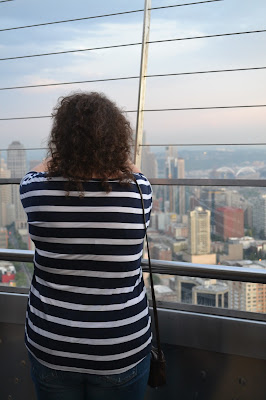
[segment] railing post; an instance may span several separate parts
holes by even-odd
[[[146,84],[147,67],[148,59],[148,47],[150,27],[151,1],[152,0],[145,0],[144,16],[143,25],[142,48],[141,58],[139,86],[138,101],[137,118],[136,125],[135,150],[134,159],[135,164],[140,168],[141,164],[141,155],[143,136],[143,125],[144,115],[143,111],[145,102]]]

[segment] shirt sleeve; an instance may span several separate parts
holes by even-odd
[[[44,180],[45,176],[45,173],[42,172],[30,171],[23,177],[20,183],[20,188],[19,186],[20,192],[20,197],[22,202],[23,195],[24,195],[32,190],[34,190],[34,186]]]
[[[134,174],[142,192],[144,204],[145,211],[146,225],[148,227],[150,222],[150,218],[152,207],[152,188],[150,183],[148,179],[141,173]]]

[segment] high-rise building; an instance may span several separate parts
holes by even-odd
[[[158,166],[156,158],[156,155],[152,152],[150,150],[149,146],[147,146],[143,148],[142,152],[142,156],[141,171],[149,178],[157,178],[158,176]]]
[[[21,178],[25,175],[26,171],[26,153],[23,145],[18,141],[14,141],[8,146],[7,157],[7,166],[11,173],[11,178]],[[19,189],[18,185],[12,185],[11,191],[12,203],[15,207],[15,221],[16,229],[25,229],[27,225],[26,215],[20,202]]]
[[[15,218],[14,213],[14,207],[11,203],[11,186],[9,185],[0,185],[0,227],[4,227],[9,224],[13,222]],[[7,166],[4,160],[0,158],[0,178],[9,178],[11,177],[11,173],[7,168]]]
[[[5,250],[8,246],[8,238],[7,229],[4,227],[0,227],[0,248],[5,248]]]
[[[216,209],[215,217],[215,221],[216,233],[221,236],[226,240],[230,237],[244,237],[244,210],[239,208],[227,207],[221,207]]]
[[[201,191],[200,200],[200,204],[206,209],[210,210],[211,214],[211,232],[214,233],[215,231],[215,222],[216,208],[226,206],[225,190],[224,189],[212,188],[205,188]]]
[[[201,199],[201,193],[202,191],[200,187],[196,187],[192,188],[192,194],[190,195],[189,202],[189,210],[191,211],[195,209],[197,207],[202,206]]]
[[[210,216],[211,214],[209,210],[205,210],[201,207],[196,207],[193,211],[189,212],[189,243],[188,248],[191,255],[209,254],[211,249],[210,226]]]
[[[149,178],[157,178],[158,176],[158,164],[156,156],[150,149],[150,145],[146,145],[146,133],[144,130],[143,135],[143,145],[142,149],[141,166],[141,171]]]
[[[149,178],[157,178],[158,176],[158,166],[156,158],[156,155],[152,152],[150,150],[148,146],[143,152],[142,165],[142,170],[145,175]]]
[[[177,154],[177,149],[171,146],[167,148],[166,153],[165,171],[166,178],[171,179],[177,179],[178,177],[178,166],[177,161],[178,163]],[[171,213],[176,213],[177,209],[177,188],[172,185],[169,185],[171,186],[165,188],[165,192],[166,194],[165,199],[165,203],[167,200],[169,205],[167,210]]]
[[[185,162],[183,158],[178,158],[177,148],[175,147],[169,146],[166,153],[166,174],[165,174],[168,179],[183,179],[185,176]],[[170,185],[167,189],[169,193],[169,211],[175,213],[177,212],[181,217],[185,214],[185,187],[181,186],[177,188]]]
[[[257,235],[261,233],[265,236],[266,236],[266,195],[261,195],[260,197],[256,198],[256,199],[253,206],[253,226],[256,231]]]
[[[258,283],[244,282],[233,282],[229,282],[230,290],[230,296],[229,307],[235,309],[246,311],[262,313],[266,313],[266,285]],[[235,265],[240,266],[247,268],[266,268],[254,263],[254,264],[250,261],[245,260],[235,263]],[[226,262],[224,263],[229,265],[231,264]]]
[[[226,206],[232,207],[245,209],[246,207],[247,200],[243,197],[243,195],[236,190],[227,190],[229,189],[225,190],[225,194]]]
[[[216,264],[216,254],[211,253],[211,213],[209,210],[205,210],[201,207],[196,207],[194,210],[189,212],[188,219],[188,253],[184,253],[183,260],[189,262],[207,264]]]
[[[179,208],[178,212],[180,216],[181,216],[185,215],[186,211],[185,196],[185,187],[183,186],[179,186]],[[185,177],[185,160],[182,158],[178,158],[178,179],[184,179]]]
[[[226,199],[226,203],[225,206],[237,208],[240,208],[244,210],[244,226],[250,228],[252,227],[252,206],[250,202],[237,190],[230,190],[226,189],[225,192]]]

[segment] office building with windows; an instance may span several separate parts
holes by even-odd
[[[216,209],[215,220],[216,234],[220,235],[224,240],[228,239],[230,237],[244,237],[244,210],[239,208],[229,207],[221,207]]]
[[[211,219],[211,213],[209,210],[205,210],[201,207],[196,207],[194,210],[189,212],[188,225],[188,252],[183,254],[183,260],[190,262],[210,264],[216,264],[216,254],[211,253],[211,229],[210,225]]]

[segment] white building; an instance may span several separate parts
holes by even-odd
[[[8,146],[7,157],[7,166],[11,173],[11,178],[21,178],[25,175],[26,171],[26,153],[23,145],[18,141],[14,141]],[[20,200],[19,191],[19,185],[12,185],[11,192],[11,201],[15,208],[15,219],[16,229],[25,229],[27,226],[27,219]]]
[[[4,227],[9,224],[13,222],[14,222],[15,218],[14,211],[14,206],[12,206],[11,197],[11,185],[0,185],[0,226]],[[0,158],[0,178],[10,178],[11,176],[11,171],[7,169],[7,166],[4,160]]]
[[[189,212],[189,224],[188,222],[189,230],[189,253],[193,255],[209,254],[211,250],[210,223],[210,219],[211,213],[209,210],[205,210],[201,207],[196,207],[193,211]]]
[[[246,282],[237,282],[233,281],[228,283],[230,289],[229,308],[245,311],[262,313],[266,313],[266,285],[258,283]],[[265,269],[265,263],[261,262],[254,262],[247,260],[243,260],[233,264],[234,265],[246,268]],[[232,262],[225,262],[225,265],[229,265],[234,263]]]

